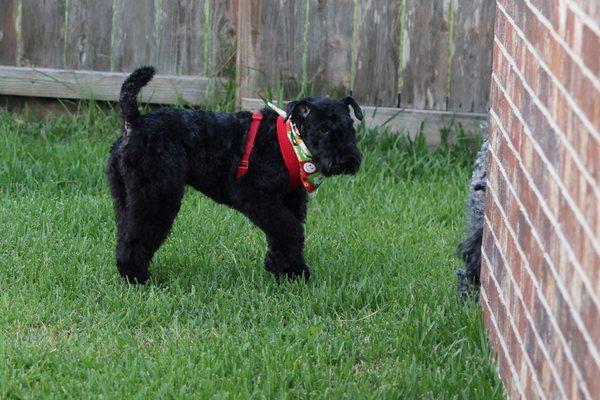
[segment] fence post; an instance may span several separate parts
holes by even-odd
[[[256,66],[257,50],[255,46],[258,33],[260,18],[260,0],[238,0],[237,29],[236,75],[237,86],[236,91],[236,108],[240,110],[243,97],[250,97],[256,88],[257,74]]]

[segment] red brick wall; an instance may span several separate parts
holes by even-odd
[[[510,398],[600,398],[600,0],[497,0],[489,135],[490,151],[483,246],[482,285],[481,301],[491,342],[498,356],[499,370]]]

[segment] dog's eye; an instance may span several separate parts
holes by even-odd
[[[329,133],[328,129],[323,127],[324,128],[320,128],[320,133],[324,135],[327,135]]]

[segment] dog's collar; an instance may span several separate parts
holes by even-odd
[[[281,152],[287,167],[290,174],[290,182],[292,188],[296,186],[298,177],[305,190],[310,193],[315,192],[319,186],[325,179],[324,175],[317,170],[316,165],[313,160],[312,154],[305,144],[296,125],[292,122],[291,118],[287,118],[287,113],[270,102],[267,102],[267,106],[280,115],[277,120],[277,131],[279,142]],[[296,164],[294,172],[294,164]]]

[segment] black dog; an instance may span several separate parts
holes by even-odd
[[[244,151],[252,116],[250,112],[226,113],[177,109],[161,109],[140,115],[136,98],[140,90],[153,78],[154,70],[151,66],[136,69],[123,83],[120,96],[121,115],[123,120],[122,134],[112,146],[108,160],[107,171],[115,208],[117,229],[116,262],[121,275],[131,282],[144,283],[149,277],[148,266],[154,254],[165,239],[179,210],[185,185],[189,185],[216,201],[243,213],[267,235],[268,249],[264,263],[265,268],[276,276],[309,277],[309,270],[303,258],[304,234],[302,225],[306,216],[307,193],[302,186],[290,191],[290,178],[280,151],[275,127],[278,114],[265,108],[250,158],[248,172],[238,179],[236,172]],[[355,132],[348,106],[353,106],[355,117],[362,119],[361,109],[351,96],[341,100],[322,98],[306,98],[288,103],[287,112],[297,126],[306,145],[312,153],[317,169],[325,176],[340,174],[355,174],[360,167],[361,155],[356,146]]]

